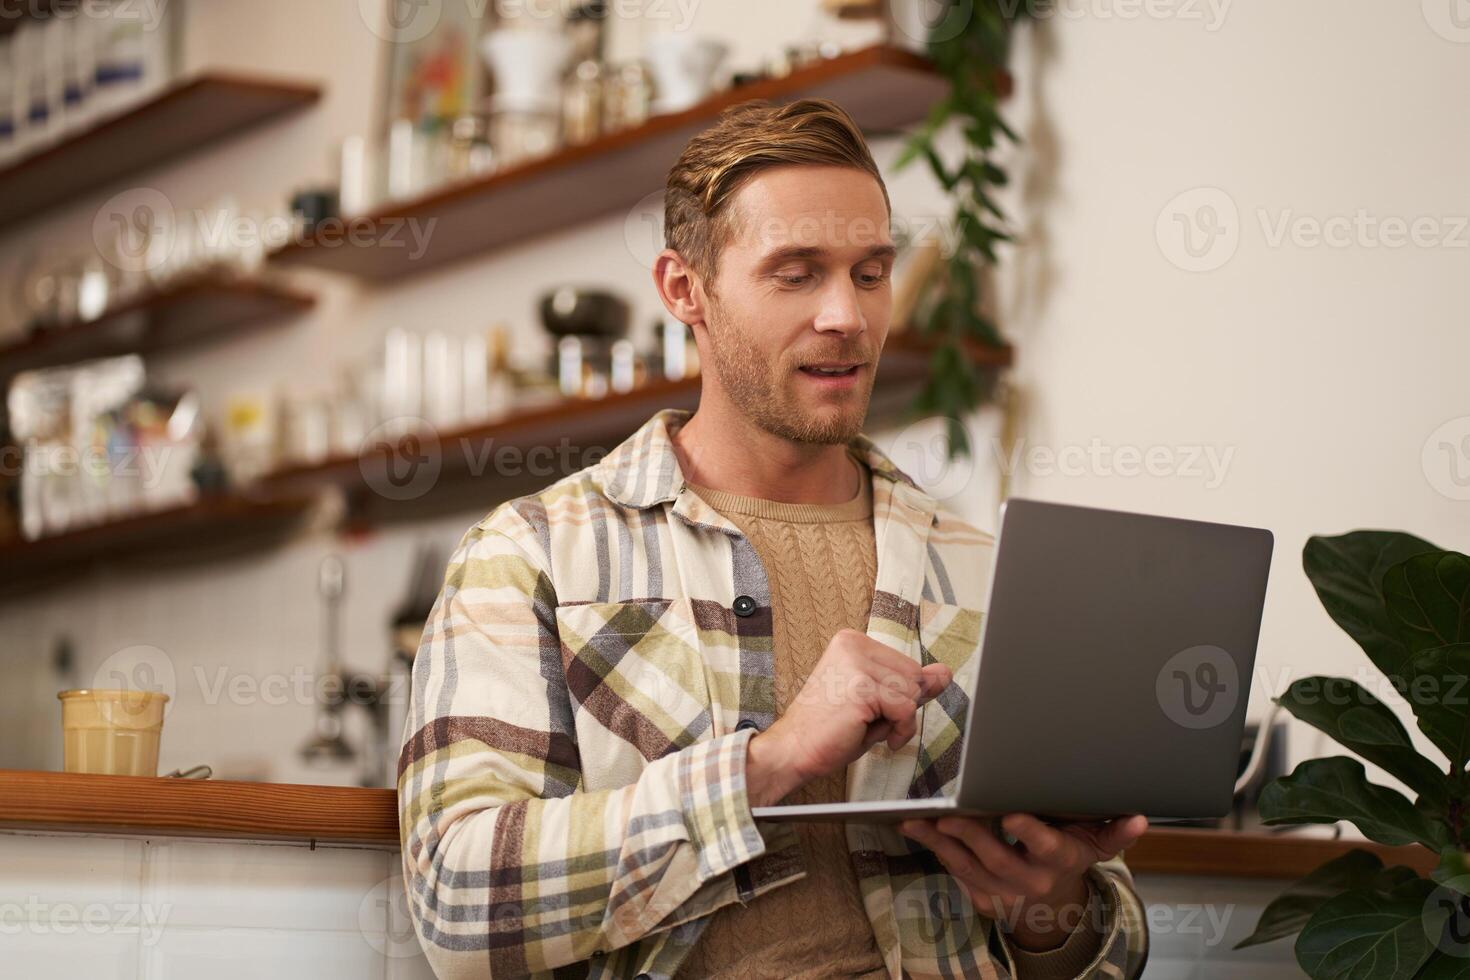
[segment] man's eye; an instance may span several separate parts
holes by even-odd
[[[793,286],[802,285],[810,279],[810,276],[803,274],[784,274],[777,277],[782,283]]]
[[[860,280],[864,285],[875,286],[881,285],[889,280],[889,275],[885,273],[870,273],[860,275]]]

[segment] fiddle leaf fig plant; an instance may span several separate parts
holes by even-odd
[[[1327,613],[1358,645],[1409,707],[1419,730],[1444,758],[1440,763],[1420,754],[1396,712],[1360,684],[1347,678],[1315,676],[1297,680],[1275,701],[1298,719],[1322,731],[1355,755],[1308,760],[1264,789],[1258,806],[1267,825],[1352,823],[1369,840],[1386,845],[1413,845],[1430,849],[1439,863],[1429,878],[1406,866],[1385,867],[1377,855],[1358,848],[1327,863],[1291,886],[1264,910],[1253,934],[1236,945],[1238,949],[1297,935],[1294,950],[1299,965],[1314,980],[1470,980],[1470,728],[1470,558],[1399,531],[1358,531],[1334,537],[1312,537],[1304,548],[1303,567]],[[1402,782],[1411,795],[1368,781],[1363,759]]]

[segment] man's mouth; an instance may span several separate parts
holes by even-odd
[[[855,375],[861,366],[861,363],[824,363],[824,364],[802,365],[800,370],[813,376],[839,378]]]

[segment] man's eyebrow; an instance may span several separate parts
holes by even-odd
[[[827,250],[816,246],[800,246],[794,245],[777,249],[762,258],[762,264],[774,264],[793,259],[818,257],[826,254]],[[879,244],[869,249],[863,258],[888,258],[895,257],[898,250],[894,244]]]

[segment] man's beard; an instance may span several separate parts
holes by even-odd
[[[811,360],[861,360],[866,362],[866,389],[838,410],[827,410],[813,417],[796,404],[791,389],[791,377],[788,368],[751,341],[741,329],[717,311],[717,304],[711,302],[707,322],[714,371],[736,408],[761,429],[791,442],[813,444],[844,444],[861,431],[869,403],[876,359],[863,346],[845,347],[835,354],[807,355]]]

